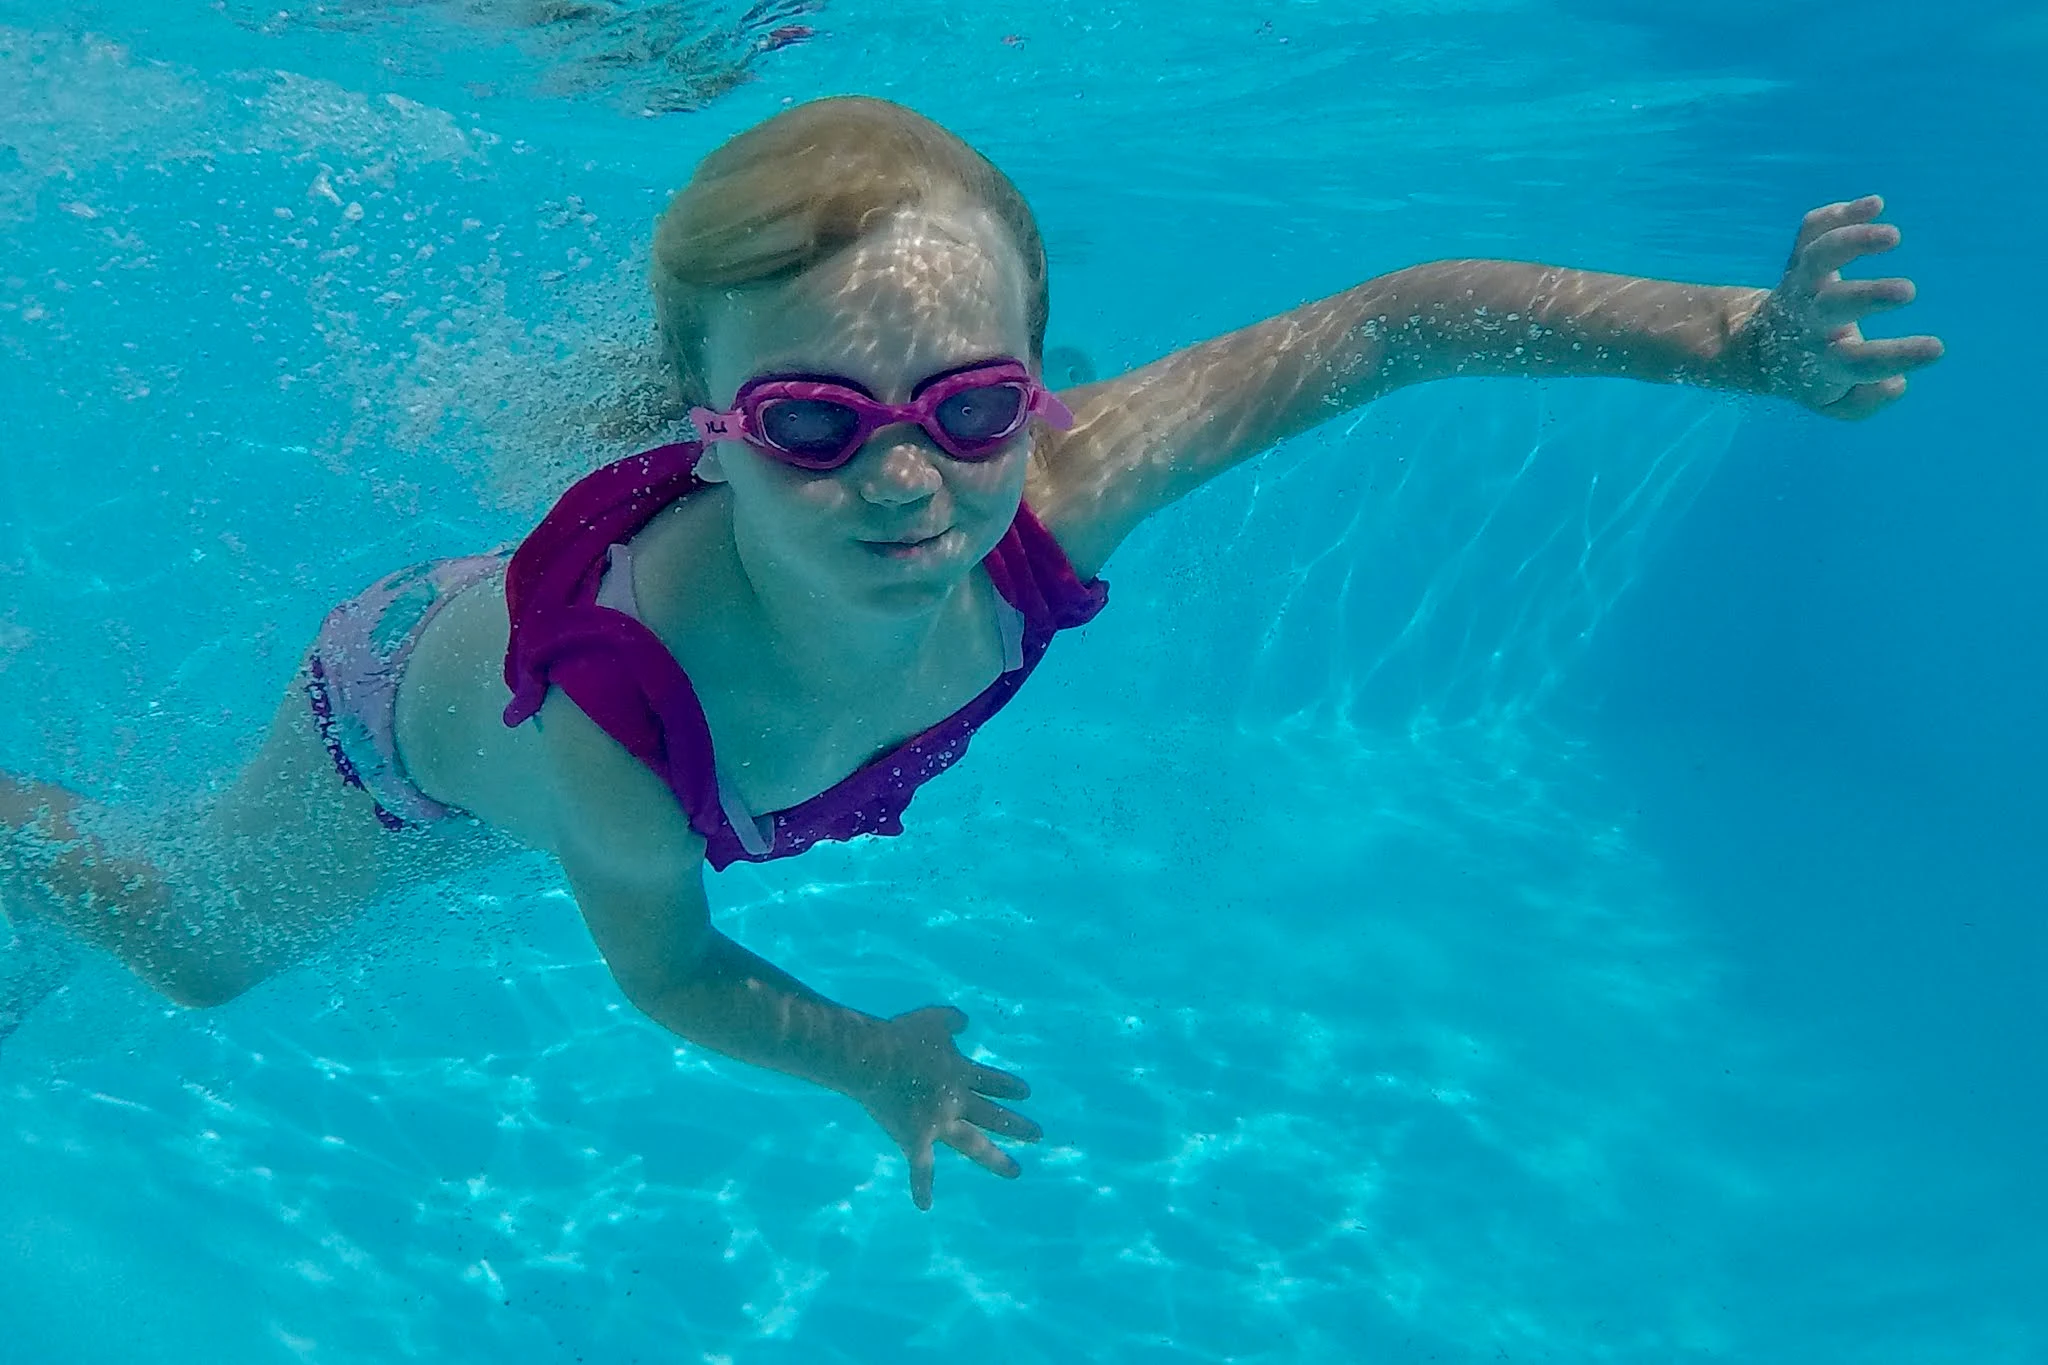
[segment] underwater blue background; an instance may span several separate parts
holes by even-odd
[[[935,1212],[917,1214],[887,1141],[844,1101],[680,1048],[618,998],[550,867],[530,858],[381,907],[323,958],[214,1013],[179,1013],[92,961],[0,1048],[0,1361],[1464,1361],[2048,1361],[2048,1193],[2039,1172],[2043,1027],[2048,540],[2036,346],[2048,7],[1556,2],[1036,6],[630,7],[650,28],[567,40],[513,4],[0,5],[0,762],[138,811],[225,776],[248,751],[324,610],[395,564],[516,536],[573,474],[634,444],[606,418],[645,369],[647,224],[699,154],[792,98],[859,90],[911,102],[993,155],[1033,198],[1053,257],[1054,340],[1110,371],[1420,258],[1499,254],[1682,278],[1771,283],[1807,207],[1884,192],[1922,301],[1873,330],[1936,330],[1950,350],[1895,412],[1853,427],[1727,397],[1606,383],[1457,382],[1399,394],[1240,469],[1147,528],[1110,563],[1113,603],[912,810],[911,835],[720,875],[711,895],[727,930],[836,998],[881,1013],[947,998],[975,1017],[966,1041],[1029,1077],[1046,1138],[1015,1185],[943,1160]],[[684,76],[640,57],[687,30]]]

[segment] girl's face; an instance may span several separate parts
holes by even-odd
[[[713,406],[728,408],[742,382],[762,374],[804,374],[854,380],[882,402],[907,403],[920,380],[981,360],[1009,356],[1027,360],[1030,342],[1023,268],[1002,227],[978,209],[904,211],[847,249],[789,281],[738,291],[711,312],[704,360]],[[1030,436],[1029,425],[991,459],[969,463],[950,458],[914,423],[878,429],[852,460],[832,472],[804,472],[740,443],[709,446],[697,469],[704,478],[730,484],[736,538],[749,573],[785,576],[809,592],[850,607],[890,616],[912,615],[935,608],[1005,534],[1021,500]]]

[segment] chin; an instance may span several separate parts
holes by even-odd
[[[937,607],[968,576],[982,557],[965,532],[955,528],[927,542],[913,545],[875,544],[857,541],[851,550],[857,567],[845,583],[848,593],[873,609],[891,615],[910,615]]]

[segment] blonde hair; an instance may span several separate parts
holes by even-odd
[[[1009,233],[1025,269],[1031,360],[1042,354],[1049,306],[1044,247],[1031,209],[1008,177],[961,139],[916,112],[888,101],[865,97],[834,97],[799,105],[737,135],[703,158],[689,182],[674,195],[656,225],[651,277],[663,350],[673,367],[684,402],[708,402],[702,356],[707,304],[722,291],[791,278],[853,243],[895,211],[956,198],[990,213]]]

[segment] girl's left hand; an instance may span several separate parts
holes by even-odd
[[[1890,251],[1900,243],[1898,228],[1874,221],[1884,208],[1879,196],[1819,207],[1805,215],[1784,278],[1735,335],[1737,350],[1755,370],[1754,387],[1762,393],[1789,398],[1826,415],[1850,420],[1863,419],[1895,401],[1907,391],[1906,373],[1941,358],[1943,344],[1932,335],[1866,340],[1858,325],[1867,316],[1907,305],[1916,295],[1909,279],[1843,280],[1839,271],[1861,258]]]
[[[935,1143],[944,1143],[998,1176],[1015,1179],[1021,1172],[1016,1160],[990,1140],[990,1134],[1025,1142],[1037,1142],[1042,1135],[1038,1124],[995,1101],[1028,1099],[1029,1085],[1011,1073],[973,1062],[960,1053],[953,1037],[967,1027],[968,1017],[952,1006],[932,1006],[898,1015],[879,1024],[881,1044],[869,1059],[868,1073],[851,1092],[899,1145],[908,1159],[912,1198],[919,1210],[931,1209]]]

